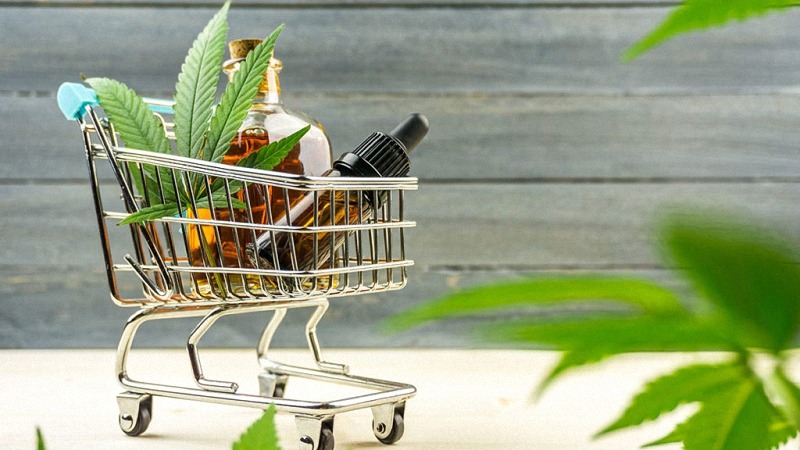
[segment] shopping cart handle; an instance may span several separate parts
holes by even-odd
[[[59,107],[64,115],[69,120],[77,120],[82,118],[86,113],[86,106],[97,106],[99,103],[96,95],[94,91],[81,84],[75,83],[62,83],[57,92],[57,100]]]
[[[77,120],[82,118],[86,113],[86,106],[97,106],[99,103],[95,92],[91,89],[79,83],[62,83],[57,94],[57,101],[60,109],[68,120]],[[144,98],[144,100],[150,110],[156,113],[165,114],[173,114],[173,101],[148,98]]]
[[[173,109],[174,101],[170,100],[166,100],[160,99],[155,98],[143,97],[144,102],[145,102],[150,110],[155,113],[172,115],[174,113]]]

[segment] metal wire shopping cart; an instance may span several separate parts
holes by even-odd
[[[152,415],[152,396],[159,396],[267,409],[270,405],[295,415],[302,450],[333,449],[333,419],[339,413],[371,407],[374,435],[385,444],[395,443],[403,435],[405,402],[416,393],[412,385],[351,375],[347,366],[323,361],[315,328],[329,306],[328,298],[401,289],[407,283],[407,268],[414,263],[404,255],[405,229],[416,224],[404,218],[404,192],[418,188],[415,178],[340,178],[306,177],[243,168],[119,146],[112,126],[98,113],[96,96],[83,85],[64,83],[58,93],[58,103],[67,118],[78,122],[84,139],[91,186],[111,297],[117,305],[140,308],[126,322],[117,350],[116,372],[120,383],[126,391],[118,395],[120,429],[136,437],[147,429]],[[200,361],[198,342],[219,318],[229,315],[266,311],[274,312],[256,347],[260,366],[258,394],[239,393],[238,383],[205,378]],[[195,384],[184,386],[136,380],[128,376],[127,363],[137,329],[148,320],[201,317],[186,343]],[[304,330],[316,367],[303,367],[280,363],[267,357],[271,340],[289,308],[314,308]],[[290,197],[300,195],[314,199],[315,208],[331,208],[328,217],[344,214],[344,223],[317,219],[302,228],[277,222],[268,199],[281,196],[287,209]],[[366,388],[367,393],[331,401],[313,401],[284,398],[284,390],[290,376]],[[263,233],[284,237],[281,262],[273,267],[262,267],[244,257],[243,247]],[[130,237],[123,240],[108,238],[119,222],[144,207],[172,202],[180,206],[173,214],[127,226]],[[329,201],[336,198],[360,199],[379,192],[387,197],[368,220],[350,221],[346,217],[363,215],[361,200],[345,204]],[[169,104],[148,101],[170,136]],[[121,290],[122,278],[133,278],[138,289],[134,296]],[[102,183],[98,172],[109,167],[118,184]],[[301,251],[313,260],[312,268],[297,266]]]

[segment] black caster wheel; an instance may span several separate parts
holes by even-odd
[[[272,394],[272,397],[280,398],[284,398],[287,383],[287,379],[280,380],[282,379],[278,379]]]
[[[382,443],[388,445],[394,444],[401,439],[404,433],[404,420],[402,412],[395,411],[393,418],[392,428],[387,435],[386,432],[386,424],[381,423],[376,425],[373,420],[373,428],[376,438]]]
[[[121,430],[128,436],[139,436],[147,430],[152,418],[152,397],[149,395],[139,395],[126,393],[118,395],[118,401],[120,408],[120,412],[118,419]]]
[[[333,431],[330,427],[323,425],[320,434],[319,441],[315,447],[312,448],[315,450],[334,450],[335,443]],[[315,445],[313,439],[307,436],[304,436],[300,438],[301,443],[309,445]]]
[[[335,443],[334,439],[333,430],[328,428],[323,428],[321,433],[320,442],[317,450],[333,450]]]

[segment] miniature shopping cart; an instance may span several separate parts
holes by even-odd
[[[270,405],[295,415],[302,450],[333,449],[333,420],[336,414],[371,407],[374,434],[382,443],[393,444],[403,436],[405,402],[416,393],[411,385],[350,375],[348,366],[324,361],[315,329],[328,307],[330,298],[400,289],[407,283],[407,268],[413,264],[404,251],[405,229],[416,225],[404,218],[404,192],[418,188],[415,178],[345,178],[307,177],[238,167],[120,146],[112,125],[98,113],[95,94],[82,85],[66,83],[59,88],[58,103],[67,118],[79,122],[85,145],[91,186],[111,296],[118,305],[139,308],[126,323],[117,350],[116,373],[125,391],[118,395],[120,428],[131,437],[145,432],[152,417],[152,397],[159,396],[267,409]],[[202,371],[198,342],[221,316],[264,311],[274,312],[260,337],[257,353],[261,369],[258,394],[241,394],[238,383],[207,378]],[[187,387],[131,379],[126,368],[136,331],[147,321],[200,316],[200,320],[188,337],[187,348],[194,379]],[[303,367],[281,363],[268,358],[269,345],[288,309],[314,308],[304,330],[316,367]],[[311,269],[291,266],[263,267],[245,257],[245,245],[265,233],[290,237],[280,251],[289,253],[285,261],[297,261],[300,248],[293,243],[314,241],[302,249],[316,260]],[[297,195],[313,199],[318,208],[346,208],[344,223],[315,221],[303,227],[277,222],[278,213],[270,209],[270,198],[282,198],[285,209]],[[290,376],[360,387],[367,393],[331,401],[311,401],[285,398],[285,387]],[[347,217],[363,214],[361,201],[346,205],[324,200],[336,198],[356,198],[379,193],[386,198],[365,220],[348,221]],[[120,227],[119,222],[145,207],[172,203],[179,207],[168,215]],[[161,120],[168,136],[172,138],[169,102],[146,101]],[[113,173],[114,185],[101,181],[102,170]],[[126,291],[125,286],[135,286],[133,294]],[[118,239],[119,230],[125,230],[124,239]],[[257,206],[266,197],[266,206]]]

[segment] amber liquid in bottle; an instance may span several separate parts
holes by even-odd
[[[343,231],[333,232],[301,233],[276,232],[263,234],[254,241],[258,245],[248,245],[247,250],[248,259],[255,261],[257,258],[262,267],[296,271],[308,271],[332,266],[334,256],[344,243],[349,233]],[[371,203],[364,198],[360,199],[359,191],[350,192],[347,196],[344,191],[337,191],[332,199],[330,191],[324,191],[316,199],[316,209],[314,205],[314,195],[306,195],[291,202],[290,214],[282,214],[275,224],[281,226],[291,225],[304,228],[323,226],[366,223],[373,217],[374,211]],[[339,176],[338,171],[332,170],[327,176]],[[286,218],[291,216],[291,224]]]
[[[270,170],[294,174],[317,176],[330,169],[332,160],[329,140],[321,126],[312,118],[286,109],[280,99],[280,84],[278,76],[282,66],[279,60],[273,58],[259,87],[259,91],[240,129],[221,163],[232,165],[271,142],[279,140],[309,125],[310,129],[284,159]],[[246,228],[194,226],[190,233],[189,240],[191,263],[196,266],[216,266],[247,269],[258,268],[245,255],[243,250],[254,240],[259,231]],[[216,220],[262,224],[274,223],[272,219],[286,213],[286,199],[291,205],[303,192],[254,183],[234,194],[237,199],[249,205],[248,209],[234,209],[232,216],[228,208],[216,208],[197,211],[199,218],[212,218],[212,212]],[[272,277],[248,276],[229,274],[228,279],[234,294],[246,293],[245,288],[254,294],[259,294],[263,289],[274,290],[275,281]],[[231,42],[229,46],[232,58],[224,64],[224,70],[231,80],[238,69],[238,65],[253,48],[262,41],[245,39]],[[223,277],[198,273],[194,277],[201,294],[214,293],[225,296],[229,288]]]
[[[189,236],[192,262],[196,265],[203,265],[203,251],[210,264],[226,267],[256,268],[240,251],[255,239],[254,231],[245,228],[217,227],[221,244],[217,247],[217,236],[213,227],[207,226],[192,226]],[[214,208],[215,220],[243,222],[250,222],[258,224],[269,224],[269,213],[274,219],[285,214],[285,200],[288,196],[290,206],[304,193],[296,190],[260,185],[249,185],[246,199],[243,190],[233,196],[243,203],[249,203],[249,211],[235,208],[232,220],[228,208]],[[330,164],[327,157],[328,147],[319,141],[313,140],[308,143],[298,143],[290,152],[273,170],[281,172],[302,174],[307,173],[306,163],[312,162],[312,166],[325,166]],[[222,162],[233,165],[245,157],[270,143],[268,130],[258,127],[244,129],[233,141],[229,150]],[[231,287],[236,294],[244,293],[243,281],[252,292],[257,293],[263,288],[258,276],[249,275],[244,278],[240,275],[229,275]],[[223,281],[223,286],[212,286],[208,283],[219,283],[213,275],[197,274],[195,278],[202,293],[209,294],[214,287],[219,295],[229,288]],[[208,209],[200,209],[197,217],[201,219],[212,219],[212,212]],[[265,277],[265,287],[270,288],[275,287],[275,280]],[[205,243],[201,241],[198,229],[202,229]],[[267,211],[267,203],[266,199],[270,199],[270,211]],[[221,259],[218,250],[219,246],[222,250]],[[315,143],[319,143],[317,148],[313,148]]]
[[[239,246],[247,245],[253,238],[253,232],[243,228],[225,227],[191,226],[189,232],[190,261],[196,266],[208,266],[253,268],[252,264],[240,255]],[[224,221],[247,222],[262,223],[266,221],[266,193],[263,185],[250,185],[247,189],[247,198],[242,190],[232,195],[238,200],[249,205],[249,210],[234,209],[232,218],[228,208],[214,208],[213,214],[209,208],[198,209],[196,213],[198,219],[214,219]],[[230,275],[228,278],[230,285],[225,281],[225,277],[199,273],[193,276],[201,293],[207,295],[214,291],[217,295],[224,296],[230,288],[235,294],[243,294],[245,285],[252,291],[260,290],[260,284],[257,276]],[[255,129],[242,130],[233,141],[222,162],[226,164],[234,165],[240,160],[269,143],[269,137],[265,130]],[[191,209],[187,215],[193,216]]]

